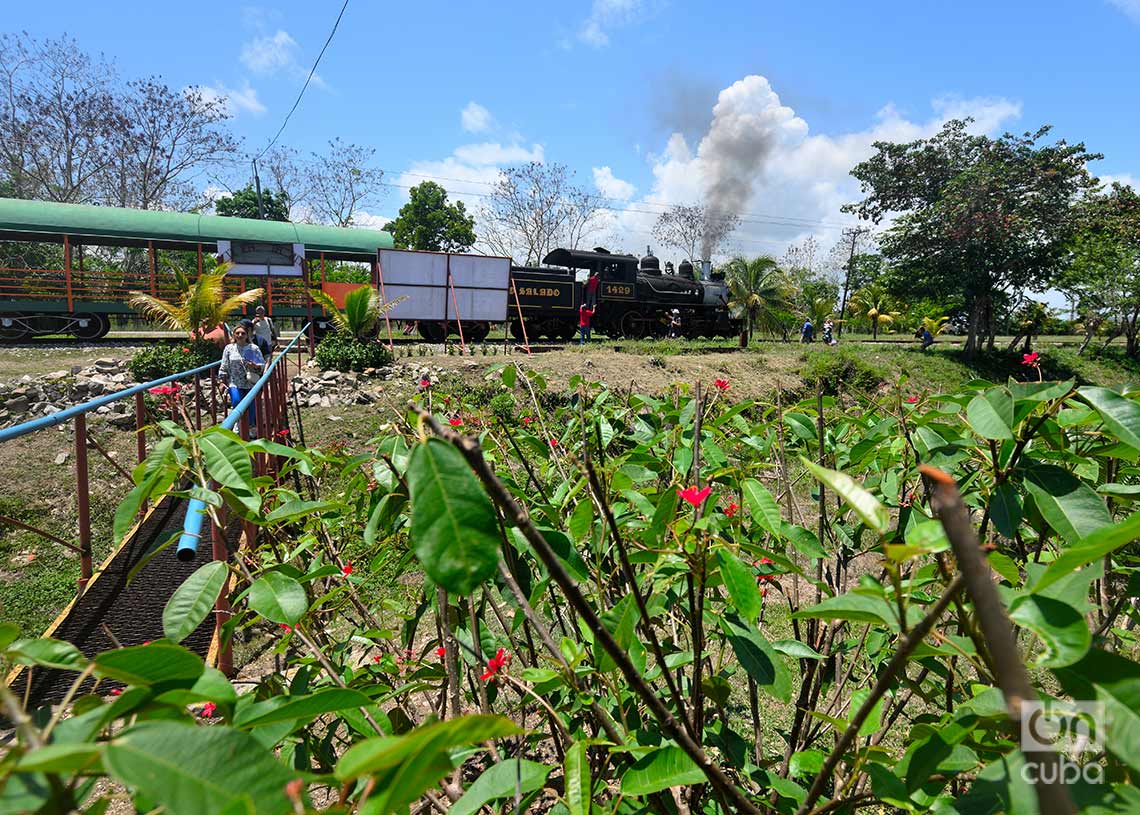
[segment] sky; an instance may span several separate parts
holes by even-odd
[[[594,237],[612,249],[639,252],[652,243],[651,226],[662,208],[726,193],[739,206],[741,221],[729,251],[781,255],[788,245],[813,234],[826,250],[855,219],[839,209],[860,196],[849,169],[872,154],[874,140],[907,141],[933,134],[948,117],[973,116],[978,131],[995,135],[1053,125],[1056,138],[1082,142],[1105,157],[1090,168],[1098,177],[1140,185],[1140,0],[955,0],[840,2],[636,0],[472,3],[349,1],[342,22],[281,142],[307,153],[335,138],[372,146],[389,187],[356,221],[377,228],[398,211],[411,185],[432,178],[477,211],[502,166],[532,160],[566,164],[577,182],[606,196],[606,211]],[[259,6],[204,0],[193,3],[54,0],[6,7],[4,29],[49,38],[68,32],[84,49],[113,59],[124,79],[158,73],[172,86],[202,86],[227,99],[233,130],[250,152],[265,146],[281,125],[339,12],[342,0],[288,0]]]

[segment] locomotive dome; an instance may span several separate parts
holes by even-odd
[[[651,249],[647,246],[647,254],[639,260],[639,271],[651,274],[661,274],[660,260],[653,255]]]
[[[682,277],[685,277],[689,279],[695,279],[694,267],[690,260],[686,259],[682,260],[678,267],[677,274]]]

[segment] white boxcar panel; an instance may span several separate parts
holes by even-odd
[[[506,258],[469,255],[451,255],[450,268],[454,287],[474,287],[506,290],[509,286],[510,260]]]
[[[379,253],[379,261],[385,286],[409,284],[428,286],[447,286],[447,254],[436,253],[381,249]]]
[[[492,321],[499,322],[506,319],[507,307],[507,294],[506,290],[463,288],[456,288],[455,293],[455,299],[458,304],[459,316],[462,321]],[[451,316],[454,317],[455,304],[449,303]]]
[[[407,295],[408,300],[394,307],[388,316],[393,319],[428,320],[455,320],[457,305],[459,319],[463,321],[503,321],[507,317],[510,260],[506,258],[407,251],[383,249],[378,252],[386,299],[390,302]],[[454,297],[447,286],[449,259]]]
[[[408,298],[393,307],[388,313],[389,319],[424,320],[432,320],[443,319],[446,301],[447,289],[443,287],[409,286],[390,285],[385,282],[385,292],[388,302],[392,302],[403,296]]]

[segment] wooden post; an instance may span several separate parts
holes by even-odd
[[[90,509],[89,478],[87,456],[87,434],[85,414],[79,414],[74,420],[76,464],[79,537],[81,553],[81,575],[78,582],[78,590],[81,595],[92,576],[92,555]]]
[[[73,311],[73,290],[71,254],[71,249],[69,236],[63,235],[64,255],[64,264],[67,308],[69,312]]]
[[[388,339],[388,343],[390,352],[394,352],[392,334],[388,312],[386,295],[382,273],[382,268],[378,258],[374,263],[374,278],[378,281],[383,305],[385,306],[384,317]]]
[[[525,348],[529,356],[532,354],[527,335],[525,323],[521,309],[521,306],[513,280],[511,282],[511,291],[514,298],[522,332],[523,333]]]
[[[156,255],[152,239],[147,241],[148,248],[149,270],[149,293],[153,296],[157,295],[156,288]]]

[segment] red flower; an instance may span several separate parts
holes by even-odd
[[[430,380],[426,378],[422,378],[419,383],[420,387],[425,389],[430,387]]]
[[[909,404],[916,404],[920,399],[916,396],[909,396],[905,401]]]
[[[382,660],[382,656],[381,654],[377,654],[373,656],[372,661],[375,663],[380,663]]]
[[[699,489],[694,485],[683,490],[677,489],[677,495],[695,507],[699,507],[707,498],[711,493],[711,487],[707,485],[704,489]]]
[[[453,427],[458,427],[462,426],[463,422],[461,418],[455,417],[449,420],[449,424]]]
[[[766,597],[768,593],[768,589],[765,587],[760,588],[760,593],[762,598]]]
[[[182,353],[189,353],[190,351],[191,350],[187,347],[185,347],[182,349]]]
[[[724,510],[725,515],[730,518],[735,516],[739,509],[739,505],[735,502],[731,502]]]
[[[552,448],[557,447],[559,443],[557,439],[555,438],[550,438],[549,443]]]
[[[773,560],[765,556],[760,559],[758,563],[762,565],[770,565],[774,563]]]
[[[285,785],[285,793],[292,801],[299,801],[304,787],[303,779],[298,778],[292,780]]]
[[[1036,351],[1031,353],[1025,354],[1024,353],[1022,363],[1023,365],[1035,368],[1038,367],[1039,354]]]
[[[726,392],[730,386],[728,380],[721,378],[717,378],[714,382],[714,386],[722,392]]]
[[[290,430],[287,428],[283,428],[285,429],[278,430],[275,435],[279,437],[288,437],[290,434]]]
[[[487,671],[482,674],[481,679],[485,681],[495,676],[498,672],[506,667],[510,660],[510,654],[500,647],[495,656],[488,660],[487,667]]]
[[[110,696],[119,696],[123,692],[121,688],[114,688],[109,691]]]
[[[446,648],[443,646],[441,646],[436,649],[435,653],[440,660],[444,659],[446,654]]]
[[[524,426],[529,426],[533,421],[533,417],[529,416],[524,416],[521,420]]]
[[[202,718],[210,718],[215,717],[217,705],[213,702],[206,702],[201,709],[199,716]]]
[[[292,633],[293,631],[293,627],[287,624],[279,624],[279,627],[287,632]]]
[[[353,572],[353,565],[351,561],[348,561],[341,569],[342,575],[345,576],[351,575]]]

